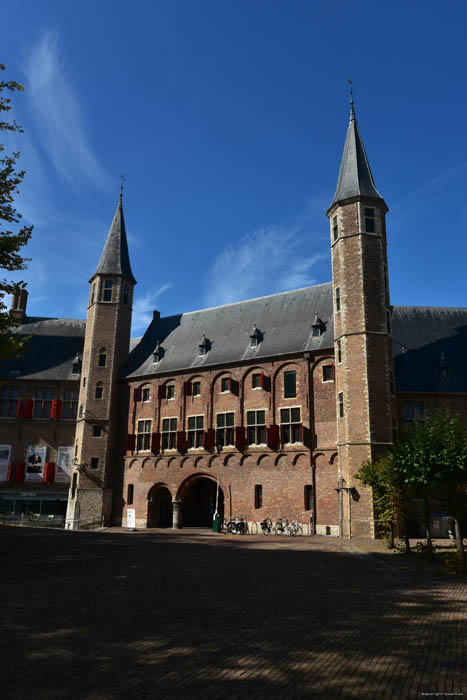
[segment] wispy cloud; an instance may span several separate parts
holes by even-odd
[[[156,290],[152,290],[143,296],[141,297],[135,297],[133,308],[132,321],[132,332],[140,330],[146,329],[152,320],[153,316],[153,312],[157,298],[172,287],[172,283],[165,283]]]
[[[322,235],[315,235],[305,229],[304,223],[288,230],[277,226],[259,230],[240,239],[237,243],[227,246],[217,255],[207,276],[205,300],[206,305],[211,306],[229,303],[252,297],[303,287],[317,282],[323,269],[317,270],[317,263],[329,257],[327,246]],[[314,253],[306,254],[312,247],[312,240],[316,241]]]
[[[32,113],[37,121],[37,131],[40,132],[43,149],[62,178],[72,185],[75,181],[78,174],[92,181],[93,185],[105,190],[109,189],[108,178],[94,154],[89,143],[78,101],[74,93],[71,80],[67,73],[60,51],[58,35],[50,30],[44,32],[37,43],[33,45],[25,65],[25,71],[27,79],[27,92],[32,102]]]

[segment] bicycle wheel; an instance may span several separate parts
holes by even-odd
[[[303,530],[302,526],[298,525],[297,524],[296,529],[294,534],[298,536],[302,536],[303,534]]]
[[[276,524],[274,528],[275,534],[278,535],[283,535],[285,531],[284,532],[284,528],[282,524]]]
[[[295,535],[295,531],[293,526],[289,524],[289,525],[286,526],[285,531],[288,536],[293,536]]]

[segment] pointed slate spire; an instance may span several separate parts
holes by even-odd
[[[106,241],[99,263],[94,276],[98,274],[113,275],[121,275],[135,285],[136,281],[133,275],[130,264],[126,233],[122,203],[122,194],[120,194],[119,202]]]
[[[383,199],[376,189],[374,181],[358,127],[355,115],[352,91],[350,92],[350,118],[338,180],[336,191],[331,206],[338,202],[354,197],[361,196]]]

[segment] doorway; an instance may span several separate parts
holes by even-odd
[[[172,505],[172,497],[168,488],[164,486],[156,485],[149,490],[148,499],[147,528],[163,528],[172,527],[173,510]]]
[[[181,495],[183,518],[183,523],[184,527],[211,527],[216,504],[216,499],[217,483],[213,479],[206,477],[199,477],[186,483]],[[218,504],[218,511],[221,521],[224,516],[224,495],[222,489],[219,487]]]

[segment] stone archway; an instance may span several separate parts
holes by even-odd
[[[173,513],[172,496],[168,488],[162,484],[157,484],[150,489],[148,495],[147,528],[160,527],[158,528],[172,527]]]
[[[178,499],[181,505],[183,524],[184,527],[211,527],[216,503],[217,481],[209,476],[200,474],[190,478],[183,484],[179,492]],[[224,494],[222,488],[219,487],[218,506],[218,513],[221,520],[224,518]]]

